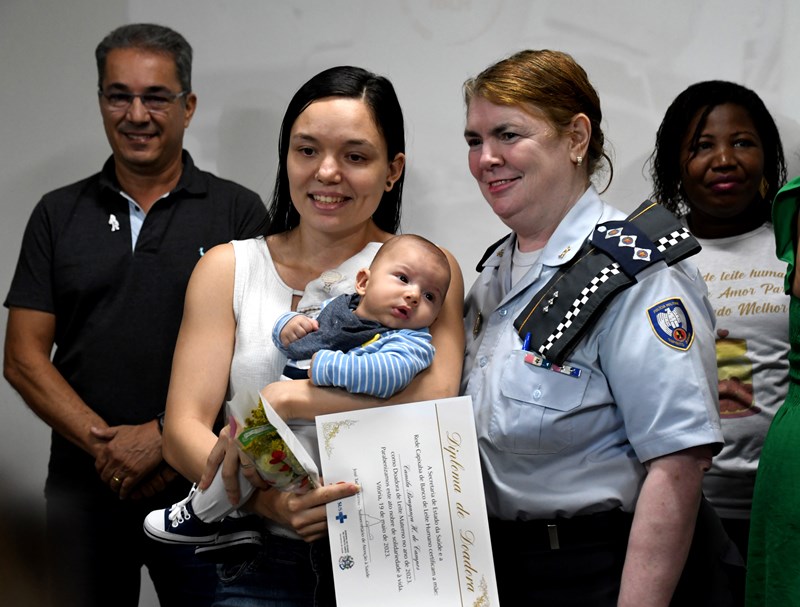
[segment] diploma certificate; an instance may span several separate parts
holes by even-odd
[[[499,606],[474,422],[471,397],[459,397],[320,416],[316,418],[324,482],[353,481],[362,489],[356,496],[326,505],[337,602],[338,607],[369,606]]]

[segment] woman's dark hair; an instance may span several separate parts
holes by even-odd
[[[313,102],[324,98],[337,97],[360,99],[366,104],[372,114],[375,124],[385,140],[388,154],[387,161],[392,161],[398,153],[405,153],[405,138],[403,114],[393,86],[389,80],[361,68],[349,66],[338,66],[326,70],[313,77],[300,88],[289,103],[282,122],[279,141],[279,166],[269,212],[270,224],[266,235],[281,233],[298,226],[300,218],[291,200],[287,169],[287,162],[291,130],[298,116]],[[405,170],[389,191],[385,191],[372,219],[379,228],[390,233],[396,233],[399,228],[402,192]]]
[[[776,124],[763,102],[755,92],[741,85],[725,81],[713,80],[693,84],[680,93],[668,108],[657,132],[655,149],[649,159],[654,199],[678,216],[686,215],[691,210],[682,187],[681,149],[692,121],[699,115],[697,125],[691,136],[691,149],[696,146],[711,111],[719,105],[732,104],[742,107],[752,120],[762,144],[764,159],[764,169],[763,176],[768,186],[764,201],[764,212],[769,219],[769,209],[774,196],[786,180],[786,168],[782,145]]]

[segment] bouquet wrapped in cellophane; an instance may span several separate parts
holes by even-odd
[[[254,463],[261,477],[270,485],[280,490],[301,493],[320,485],[318,469],[313,459],[292,431],[262,396],[256,392],[241,391],[227,403],[229,426],[241,452]]]

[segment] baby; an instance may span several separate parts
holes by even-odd
[[[291,311],[278,318],[273,331],[274,344],[290,359],[282,375],[288,379],[309,379],[316,385],[342,388],[349,392],[388,398],[406,387],[416,375],[431,364],[434,352],[428,328],[438,315],[450,284],[450,266],[444,253],[430,241],[415,235],[399,235],[387,241],[378,251],[369,267],[359,270],[355,283],[355,294],[341,295],[325,303],[316,320]],[[260,520],[253,516],[244,516],[228,503],[219,471],[206,491],[192,491],[187,498],[167,509],[153,511],[145,519],[144,530],[151,538],[168,543],[194,544],[202,547],[198,551],[208,552],[235,545],[260,543]],[[255,488],[240,474],[241,502],[246,503]],[[291,417],[311,420],[323,411],[293,411]]]

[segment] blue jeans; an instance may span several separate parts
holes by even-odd
[[[239,564],[218,566],[219,582],[214,607],[322,607],[335,606],[335,601],[329,544],[327,539],[309,543],[265,533],[264,545],[255,559]]]

